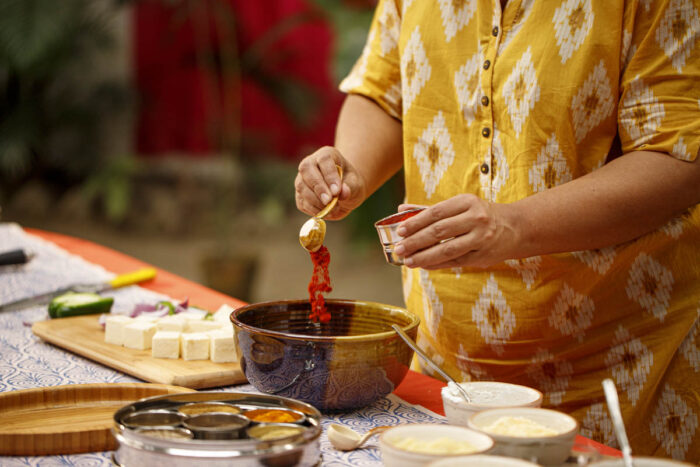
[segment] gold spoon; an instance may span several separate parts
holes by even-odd
[[[326,229],[326,225],[323,219],[335,206],[338,201],[338,196],[335,196],[323,209],[304,223],[301,228],[299,234],[299,241],[303,248],[310,252],[316,252],[322,245],[325,237]],[[341,190],[342,188],[342,178],[343,172],[341,167],[336,165],[336,167],[341,178]]]
[[[327,435],[329,440],[335,449],[344,451],[348,451],[356,449],[360,447],[373,436],[386,430],[392,426],[381,426],[373,428],[363,435],[358,434],[357,432],[345,426],[338,424],[331,424],[327,430]]]

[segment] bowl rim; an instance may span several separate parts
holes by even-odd
[[[563,412],[551,409],[539,407],[504,407],[484,410],[473,414],[467,419],[467,426],[472,429],[489,435],[496,441],[502,441],[515,444],[526,444],[535,441],[539,443],[545,443],[548,441],[560,442],[563,438],[568,440],[569,436],[573,440],[580,427],[579,422],[572,416]],[[549,436],[540,436],[522,437],[491,433],[488,432],[476,424],[475,419],[493,414],[500,412],[505,414],[503,415],[519,416],[517,415],[526,416],[517,412],[533,412],[548,413],[557,418],[563,418],[575,423],[572,429]]]
[[[444,393],[448,390],[448,386],[444,386],[441,390],[441,396],[443,403],[459,409],[464,409],[471,410],[485,408],[482,410],[487,410],[499,408],[520,408],[537,407],[535,404],[543,402],[544,394],[536,388],[519,384],[513,383],[494,381],[471,381],[467,382],[459,382],[460,385],[480,385],[497,384],[511,387],[524,388],[537,394],[537,398],[524,404],[510,405],[487,405],[475,403],[457,403],[446,397]]]
[[[416,207],[403,211],[397,212],[382,218],[378,220],[374,223],[375,228],[391,228],[395,226],[404,220],[414,216],[419,212],[424,210],[428,207]]]
[[[476,454],[470,454],[462,455],[452,458],[439,459],[432,462],[427,467],[433,467],[435,466],[440,467],[440,463],[450,461],[466,459],[478,461],[482,460],[505,461],[512,464],[511,465],[534,467],[540,467],[540,465],[527,460],[514,457],[510,457],[501,455],[496,455],[485,453],[480,453]]]
[[[457,425],[428,423],[411,423],[409,424],[397,425],[381,433],[378,440],[380,447],[393,450],[408,455],[422,456],[433,459],[459,457],[467,455],[485,454],[491,451],[495,445],[495,439],[487,433],[467,427]],[[413,451],[398,447],[387,440],[386,436],[392,432],[396,433],[396,429],[420,427],[431,429],[437,426],[446,427],[454,431],[466,431],[479,437],[484,436],[489,443],[487,447],[477,449],[475,452],[468,454],[463,453],[447,454],[435,454]]]
[[[632,457],[633,461],[652,461],[655,465],[658,461],[659,466],[689,467],[693,466],[692,464],[670,458],[665,458],[645,456],[637,456],[633,455]],[[616,458],[614,459],[608,459],[597,461],[590,463],[590,467],[624,467],[624,460],[621,458]]]
[[[245,305],[237,308],[232,311],[229,317],[235,329],[240,329],[260,335],[286,339],[302,340],[323,343],[331,343],[341,341],[349,341],[358,342],[382,340],[390,337],[393,335],[400,339],[396,332],[392,329],[376,333],[366,334],[351,336],[318,336],[285,332],[270,330],[250,325],[242,322],[238,319],[238,315],[246,311],[256,308],[281,304],[297,304],[308,303],[309,299],[295,299],[293,300],[281,300],[261,302]],[[402,314],[411,320],[410,324],[402,326],[403,331],[410,331],[419,326],[420,322],[420,318],[410,312],[406,309],[398,306],[363,300],[343,299],[326,299],[324,303],[356,305],[358,304],[373,305],[382,308],[389,308]]]

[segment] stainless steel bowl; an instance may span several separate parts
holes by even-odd
[[[383,250],[386,259],[388,263],[396,265],[403,265],[403,258],[396,255],[394,252],[396,245],[403,237],[396,232],[400,223],[424,210],[426,208],[416,208],[410,210],[399,212],[381,219],[374,224],[378,234]]]
[[[226,413],[205,413],[195,415],[187,418],[183,422],[183,426],[191,431],[196,439],[239,439],[251,422],[248,418],[238,414]]]
[[[149,398],[128,405],[115,412],[113,433],[119,445],[113,456],[113,461],[116,466],[131,467],[145,465],[152,467],[182,467],[195,465],[199,467],[248,466],[284,466],[289,465],[314,466],[320,464],[321,413],[311,405],[292,399],[276,396],[229,392],[212,392],[208,393],[191,393],[168,395]],[[179,407],[193,402],[221,402],[240,407],[243,411],[258,408],[277,408],[294,410],[304,414],[305,422],[296,426],[304,429],[297,435],[279,439],[261,440],[246,436],[241,439],[173,439],[165,437],[161,438],[142,433],[142,429],[132,429],[124,424],[125,419],[135,413],[153,411],[170,411],[176,414]]]
[[[180,425],[185,417],[182,414],[167,410],[145,410],[141,411],[135,412],[124,417],[122,421],[123,425],[132,429],[141,428],[164,427],[168,426],[173,427]]]

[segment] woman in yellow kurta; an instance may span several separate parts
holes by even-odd
[[[423,317],[418,341],[455,379],[509,381],[536,387],[545,393],[545,405],[571,413],[581,422],[581,433],[609,445],[616,445],[600,382],[607,377],[616,381],[634,452],[700,461],[700,205],[700,162],[696,161],[700,143],[700,7],[697,0],[430,0],[380,0],[365,49],[341,88],[349,94],[339,119],[335,147],[324,147],[302,161],[296,183],[297,206],[312,215],[338,193],[341,200],[330,218],[341,219],[402,166],[405,172],[407,203],[431,206],[403,224],[404,288],[407,308]],[[338,178],[335,163],[346,169],[342,185]]]

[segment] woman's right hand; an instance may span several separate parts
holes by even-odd
[[[324,208],[334,196],[338,196],[338,202],[333,210],[327,215],[325,219],[334,220],[342,219],[365,200],[366,184],[364,178],[355,168],[336,148],[327,146],[321,148],[301,161],[295,181],[295,197],[297,208],[312,217]],[[336,166],[340,166],[343,173],[342,182]]]

